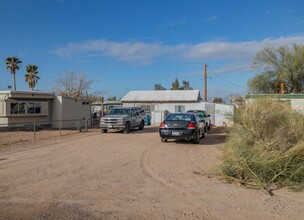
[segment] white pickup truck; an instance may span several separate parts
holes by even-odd
[[[104,116],[105,117],[100,118],[100,122],[99,126],[101,130],[102,133],[106,133],[110,129],[123,130],[124,133],[129,133],[132,127],[133,128],[139,128],[139,130],[143,130],[144,129],[145,121],[145,115],[144,111],[140,108],[136,107],[119,107],[111,109],[111,110],[108,115]]]
[[[212,126],[211,119],[211,115],[206,112],[207,111],[201,110],[188,110],[187,113],[195,113],[201,118],[205,120],[205,125],[208,130],[210,130]]]

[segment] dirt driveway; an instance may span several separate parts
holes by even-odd
[[[304,193],[293,193],[286,190],[275,191],[275,196],[271,197],[259,191],[245,189],[232,184],[227,184],[213,177],[198,174],[217,164],[221,146],[225,137],[220,128],[213,129],[199,145],[190,144],[186,142],[175,142],[161,143],[157,132],[152,128],[142,131],[136,131],[127,135],[120,133],[112,133],[102,134],[97,130],[54,139],[29,142],[25,145],[20,144],[0,149],[0,219],[304,219]]]

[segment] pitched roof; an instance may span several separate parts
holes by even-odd
[[[198,90],[163,90],[161,91],[131,91],[126,94],[121,100],[123,102],[197,102],[201,100],[200,91]]]

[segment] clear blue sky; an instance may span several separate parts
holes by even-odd
[[[293,43],[304,44],[304,0],[250,0],[225,0],[219,1],[211,0],[69,0],[0,0],[0,62],[0,90],[7,90],[7,85],[13,85],[13,78],[10,73],[5,67],[5,59],[9,56],[16,56],[23,61],[22,68],[17,73],[17,90],[29,90],[24,80],[25,64],[35,64],[39,66],[39,74],[41,79],[35,89],[51,92],[56,78],[66,71],[72,71],[85,74],[88,79],[95,80],[90,91],[102,91],[105,97],[114,96],[121,97],[130,90],[154,90],[154,83],[160,83],[168,89],[175,78],[189,81],[193,88],[203,90],[203,64],[208,63],[208,90],[209,98],[216,96],[227,98],[230,94],[245,93],[247,89],[246,82],[258,72],[250,68],[253,56],[262,48],[268,46],[290,45]]]

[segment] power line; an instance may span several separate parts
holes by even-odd
[[[241,86],[231,82],[231,81],[228,80],[221,76],[219,73],[215,73],[215,71],[211,69],[211,73],[215,76],[223,80],[224,81],[225,81],[230,84],[236,86],[234,87],[238,87],[243,89],[247,89],[247,87]],[[210,67],[209,65],[209,69],[210,71]]]
[[[233,90],[236,90],[240,92],[244,92],[244,89],[241,88],[241,89],[238,87],[233,86],[235,87],[232,86],[231,88],[231,86],[228,82],[228,84],[222,81],[217,81],[217,83],[222,85],[223,86],[224,86]],[[212,76],[211,78],[210,78],[212,82],[213,80]],[[215,74],[214,76],[216,76]]]
[[[210,83],[209,89],[211,86],[211,90],[212,90],[217,94],[215,95],[220,96],[220,94],[217,89],[214,83],[214,82],[211,77],[209,77],[207,78],[211,80],[209,81]]]

